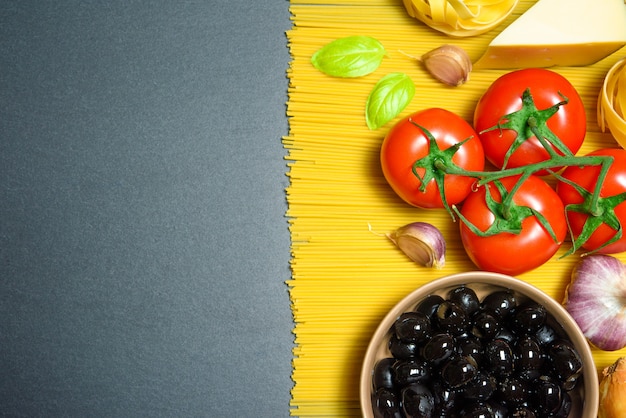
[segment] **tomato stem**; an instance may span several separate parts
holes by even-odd
[[[557,152],[548,145],[548,141],[537,127],[535,118],[531,117],[529,121],[530,128],[542,144],[549,150],[550,158],[540,162],[518,167],[492,171],[476,171],[463,169],[453,161],[453,157],[463,144],[473,137],[467,138],[447,149],[441,150],[432,134],[422,126],[415,124],[429,140],[429,154],[415,162],[412,168],[414,174],[420,181],[420,190],[424,190],[428,182],[432,180],[436,181],[444,207],[454,220],[457,215],[476,235],[487,236],[505,232],[517,234],[521,232],[521,221],[529,216],[535,216],[541,224],[556,242],[557,238],[549,223],[539,212],[527,207],[519,207],[513,200],[515,194],[526,180],[532,175],[540,171],[546,171],[559,179],[565,180],[555,172],[562,167],[575,166],[600,166],[600,171],[593,193],[589,193],[578,185],[574,185],[584,198],[584,203],[576,206],[570,206],[566,210],[587,213],[592,219],[601,220],[607,211],[607,204],[616,204],[615,202],[600,198],[601,187],[614,158],[609,156],[575,156],[569,150],[562,155]],[[497,186],[501,196],[501,203],[495,202],[487,190],[486,197],[488,205],[496,218],[493,225],[486,231],[481,231],[464,218],[456,206],[450,207],[445,198],[444,181],[445,175],[456,175],[477,178],[476,186],[483,187],[493,183]],[[573,241],[574,245],[568,254],[575,252],[599,225],[598,221],[593,221],[588,227],[591,231],[585,237]],[[508,193],[499,180],[511,176],[520,176]],[[622,230],[617,220],[616,235],[607,245],[621,237]],[[419,175],[418,168],[426,170],[423,175]],[[620,201],[626,199],[626,195]],[[571,232],[568,219],[568,227]]]
[[[626,193],[608,198],[601,197],[600,193],[614,157],[597,155],[577,156],[547,127],[547,120],[558,112],[560,107],[568,103],[568,98],[559,93],[563,100],[545,109],[537,109],[529,88],[522,93],[522,106],[519,110],[503,116],[496,125],[481,132],[512,130],[518,133],[505,155],[501,170],[492,171],[478,171],[466,170],[452,161],[455,154],[471,137],[467,138],[444,150],[440,149],[433,135],[424,127],[412,122],[429,140],[429,151],[428,155],[414,162],[412,169],[414,174],[420,181],[420,191],[424,191],[428,182],[435,180],[438,187],[443,205],[453,219],[457,216],[475,233],[482,236],[505,232],[520,233],[522,220],[529,216],[535,216],[556,242],[556,236],[550,225],[543,215],[531,208],[518,206],[514,201],[515,194],[529,177],[540,172],[549,174],[575,188],[582,197],[582,203],[566,206],[566,219],[573,244],[566,256],[576,251],[603,222],[617,232],[603,247],[621,238],[623,233],[622,226],[614,212],[615,207],[626,200]],[[445,197],[444,180],[445,175],[455,175],[476,178],[476,187],[486,187],[486,203],[495,218],[492,226],[486,231],[481,231],[464,218],[456,206],[450,207]],[[534,137],[548,153],[548,158],[544,161],[508,169],[507,164],[512,154],[525,142]],[[569,166],[600,166],[600,171],[593,191],[591,192],[559,175],[557,171]],[[588,215],[583,231],[575,240],[569,220],[569,212],[578,212]],[[511,176],[520,176],[508,192],[500,180]],[[501,195],[501,202],[496,202],[489,191],[489,184],[495,185]]]

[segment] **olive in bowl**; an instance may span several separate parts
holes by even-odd
[[[360,399],[363,416],[367,418],[392,417],[396,418],[457,417],[595,418],[599,409],[598,377],[589,344],[575,322],[560,304],[542,291],[528,283],[510,276],[486,272],[467,272],[444,277],[423,285],[400,301],[385,317],[376,330],[366,351],[360,381]]]

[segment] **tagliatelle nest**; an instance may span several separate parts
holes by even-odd
[[[608,129],[618,143],[624,148],[626,148],[626,57],[616,63],[608,72],[598,99],[598,122],[601,129],[604,133]]]
[[[460,0],[402,0],[409,15],[423,22],[432,28],[451,36],[460,37],[474,36],[487,32],[502,22],[513,11],[519,0],[470,0],[466,1]]]

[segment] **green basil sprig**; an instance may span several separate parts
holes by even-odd
[[[413,82],[407,74],[397,72],[388,74],[379,80],[371,92],[367,100],[365,113],[367,126],[372,130],[378,129],[398,115],[411,101],[415,93],[415,87]]]
[[[351,37],[340,38],[331,42],[320,49],[312,56],[311,61],[315,68],[326,74],[337,77],[350,78],[363,76],[371,73],[377,69],[386,53],[382,44],[377,40],[373,38],[365,36],[349,36]]]

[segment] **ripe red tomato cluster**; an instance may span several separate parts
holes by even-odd
[[[460,219],[460,236],[468,256],[480,269],[516,275],[532,270],[551,259],[570,233],[575,247],[606,254],[626,251],[626,236],[621,235],[621,226],[626,224],[626,152],[620,148],[599,150],[589,155],[613,159],[604,177],[598,164],[579,163],[576,154],[582,146],[586,133],[585,109],[579,94],[567,79],[555,72],[545,69],[523,69],[503,75],[488,88],[476,105],[473,126],[457,115],[444,109],[434,108],[419,111],[400,121],[386,135],[381,148],[381,163],[384,176],[394,191],[410,205],[426,209],[445,208]],[[557,176],[555,189],[544,180],[545,175]],[[490,177],[489,172],[499,172],[512,175]],[[561,166],[549,164],[556,161],[569,163]]]

